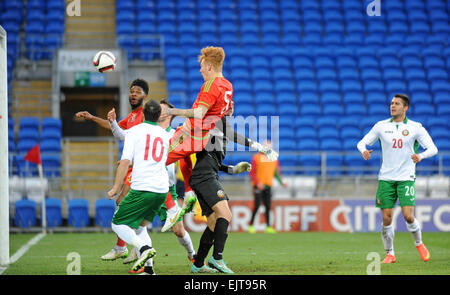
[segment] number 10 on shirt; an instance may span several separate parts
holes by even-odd
[[[164,148],[162,139],[160,137],[156,137],[151,145],[152,147],[152,157],[155,162],[160,162],[162,158],[164,152]],[[148,159],[149,154],[151,137],[150,134],[147,134],[146,137],[146,144],[145,149],[144,160],[147,161]],[[156,155],[158,142],[160,146],[161,146],[159,155],[158,156]]]

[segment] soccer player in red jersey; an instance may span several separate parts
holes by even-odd
[[[190,158],[191,153],[200,152],[205,147],[209,140],[210,135],[209,131],[214,127],[216,122],[220,120],[228,110],[232,101],[233,95],[233,87],[231,82],[224,78],[222,71],[225,53],[222,47],[206,47],[201,50],[201,54],[198,58],[200,65],[200,71],[205,81],[191,109],[177,109],[175,108],[167,109],[165,115],[183,116],[188,118],[182,126],[178,127],[170,143],[168,158],[166,164],[168,165],[180,160],[180,168],[183,174],[186,192],[185,197],[185,204],[195,195],[189,184],[189,180],[192,173],[192,164]],[[171,228],[163,228],[163,231]]]

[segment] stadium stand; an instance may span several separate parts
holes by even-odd
[[[305,114],[337,119],[347,116],[376,116],[381,118],[387,116],[388,103],[395,92],[408,93],[412,98],[412,108],[408,114],[413,120],[448,115],[450,109],[446,103],[438,108],[426,102],[445,100],[449,91],[448,74],[448,40],[448,5],[443,1],[393,1],[382,6],[381,16],[371,17],[361,13],[362,1],[256,1],[227,1],[227,5],[215,0],[208,5],[192,2],[188,5],[181,5],[179,1],[153,1],[150,10],[157,13],[154,21],[155,33],[172,34],[176,40],[165,44],[166,52],[186,53],[201,47],[200,37],[202,29],[208,31],[210,44],[223,45],[230,59],[225,64],[225,72],[229,73],[235,89],[236,115],[265,114],[285,116]],[[189,97],[201,82],[201,77],[197,76],[186,79],[186,73],[198,71],[196,61],[189,62],[190,54],[167,55],[165,61],[170,95],[181,94]],[[354,135],[360,137],[369,130],[361,125],[355,127]],[[136,2],[125,1],[129,10],[136,10]],[[342,136],[336,140],[343,141],[349,136],[348,132],[337,132]],[[281,91],[288,93],[282,101],[277,100]],[[349,108],[350,102],[362,103],[360,107]],[[170,75],[175,64],[178,73],[176,78]],[[440,132],[435,132],[435,140],[440,141]],[[328,145],[322,145],[319,151],[328,149]],[[289,101],[291,107],[280,106]],[[280,134],[280,142],[286,139]],[[246,93],[241,100],[240,92]],[[225,25],[218,20],[227,20]],[[340,144],[340,150],[347,150]]]
[[[417,174],[432,177],[440,173],[450,177],[450,105],[449,86],[450,53],[448,42],[450,5],[448,1],[439,0],[427,1],[419,0],[383,1],[380,16],[371,17],[360,12],[367,1],[321,0],[317,1],[282,0],[276,1],[267,0],[249,1],[243,0],[209,1],[155,0],[115,0],[117,45],[127,51],[128,60],[145,61],[163,59],[170,100],[177,106],[188,108],[203,83],[198,67],[197,56],[201,47],[208,45],[224,46],[227,56],[224,72],[234,85],[235,116],[279,115],[279,146],[283,171],[292,171],[303,176],[320,176],[322,159],[319,153],[327,152],[326,167],[330,168],[329,174],[334,176],[376,174],[380,165],[379,144],[375,144],[372,161],[365,162],[349,154],[356,152],[356,143],[377,121],[388,117],[388,106],[393,93],[400,92],[409,94],[412,104],[407,117],[421,122],[429,131],[442,155],[418,164]],[[0,24],[8,31],[7,56],[8,81],[10,88],[18,59],[25,58],[33,61],[52,60],[54,51],[65,43],[65,0],[10,0],[0,2]],[[24,154],[37,143],[40,143],[45,176],[50,179],[61,176],[62,146],[61,119],[36,118],[9,119],[10,176],[37,177],[36,166],[23,160]],[[285,151],[303,153],[298,156],[284,156]],[[325,128],[320,123],[328,120],[334,123]],[[71,225],[76,221],[72,210]],[[448,168],[439,172],[438,165]],[[233,160],[240,159],[229,154]]]

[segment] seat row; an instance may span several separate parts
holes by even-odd
[[[28,199],[22,199],[14,202],[14,225],[24,228],[35,227],[37,223],[36,212],[37,206],[42,206],[41,202],[37,205],[36,201]],[[68,201],[67,208],[68,208],[67,217],[67,225],[79,228],[85,227],[90,225],[89,206],[88,200],[84,199],[72,199]],[[113,200],[105,199],[98,199],[95,203],[95,217],[94,224],[103,227],[110,227],[113,214],[115,210],[115,203]],[[48,228],[54,228],[63,225],[63,208],[61,199],[55,198],[46,198],[45,202],[46,208],[46,218]],[[40,210],[41,213],[40,218],[42,221],[42,210]]]

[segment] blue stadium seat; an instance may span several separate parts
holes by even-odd
[[[29,9],[27,6],[26,21],[28,22],[32,22],[34,21],[41,22],[45,21],[46,17],[43,10],[37,9]],[[20,13],[19,11],[18,13]]]
[[[259,116],[273,116],[278,115],[278,111],[275,106],[276,105],[270,104],[257,104],[256,107],[256,115]]]
[[[345,93],[348,92],[360,92],[362,91],[362,87],[360,82],[356,79],[346,79],[341,81],[341,91]]]
[[[43,128],[40,136],[41,140],[48,139],[53,139],[60,140],[62,139],[62,135],[60,130],[54,129],[45,129]]]
[[[345,155],[344,158],[344,163],[347,176],[348,175],[360,175],[364,174],[366,169],[367,163],[361,156],[362,155]]]
[[[118,1],[116,4],[116,11],[125,11],[134,13],[135,9],[135,2],[131,0],[125,0],[123,1]]]
[[[344,151],[351,151],[356,152],[357,150],[357,144],[362,138],[362,137],[360,138],[346,138],[342,140],[342,147]]]
[[[428,118],[426,123],[426,127],[430,129],[430,130],[436,128],[447,128],[449,123],[449,122],[448,118],[441,118],[435,117],[431,117],[429,118]]]
[[[20,129],[18,133],[18,137],[19,141],[26,139],[28,139],[36,141],[39,139],[39,135],[38,131],[37,131],[30,129]]]
[[[15,158],[15,162],[17,166],[17,175],[21,177],[27,177],[38,176],[38,174],[37,165],[33,163],[26,161],[25,161],[24,157],[25,157],[27,150],[26,152],[22,152],[16,151],[19,153]]]
[[[46,2],[43,0],[31,0],[27,1],[27,9],[33,9],[45,10],[46,6]]]
[[[56,129],[57,130],[61,131],[62,126],[62,122],[61,119],[55,118],[42,118],[41,127],[42,125],[42,130]]]
[[[329,175],[336,176],[342,175],[343,171],[342,172],[343,164],[343,156],[341,155],[327,155],[326,160],[327,171],[325,172]]]
[[[36,225],[36,202],[32,200],[27,199],[23,199],[15,202],[15,209],[14,224],[21,227],[26,229],[28,228]]]
[[[19,140],[18,139],[17,146],[17,152],[20,153],[25,153],[25,154],[38,143],[37,139],[32,139],[27,138]]]
[[[293,123],[296,128],[305,127],[310,127],[315,128],[316,124],[316,118],[310,115],[306,115],[308,116],[300,116],[295,119]]]
[[[302,172],[302,174],[309,175],[319,175],[320,173],[321,159],[320,155],[300,155],[298,161],[299,159],[299,165]]]
[[[42,139],[40,143],[40,149],[42,153],[46,152],[53,153],[60,153],[62,150],[61,141],[60,139],[50,138],[44,138],[46,139]]]
[[[326,126],[324,127],[318,127],[318,137],[321,141],[321,145],[323,144],[328,144],[329,143],[323,141],[327,140],[338,140],[339,138],[339,131],[337,127],[333,126]],[[327,145],[327,149],[329,146]]]
[[[64,11],[65,7],[65,1],[63,0],[48,0],[47,3],[47,11],[51,10],[55,10]]]
[[[414,114],[414,115],[421,116],[434,116],[435,114],[435,109],[433,105],[431,104],[426,104],[418,103],[413,106]]]
[[[344,66],[339,65],[339,60],[338,58],[337,67],[339,68],[338,73],[338,75],[341,80],[345,80],[349,79],[358,80],[360,75],[355,64],[355,66],[348,67],[344,65]]]
[[[291,138],[281,138],[280,136],[279,143],[279,150],[282,151],[295,151],[296,149],[295,143],[293,139]],[[288,163],[292,165],[296,161],[292,162],[292,160],[293,160],[291,156],[289,159],[288,157]],[[281,161],[280,160],[281,165],[285,164],[287,163],[281,163]],[[293,156],[294,158],[295,161],[295,156]],[[285,155],[284,157],[286,157]]]
[[[282,105],[288,104],[289,105],[296,105],[297,101],[297,99],[295,93],[290,91],[281,91],[277,94],[275,95],[275,99],[277,103],[281,106]]]
[[[314,127],[310,126],[298,126],[300,127],[296,127],[296,131],[295,132],[296,136],[299,141],[307,139],[316,139],[317,137],[317,133]]]
[[[375,115],[382,115],[386,114],[387,115],[389,110],[387,106],[383,104],[374,104],[370,103],[370,105],[368,109],[368,115],[372,116]]]
[[[385,81],[394,79],[399,80],[403,79],[403,73],[401,69],[395,68],[385,68],[383,71],[383,78]]]
[[[321,115],[321,109],[320,105],[316,104],[305,104],[300,106],[300,115],[304,116],[313,115],[317,115],[317,116]]]
[[[446,117],[450,116],[450,104],[444,104],[442,105],[441,105],[437,108],[436,113],[439,116],[448,116]]]
[[[247,116],[256,115],[255,110],[255,109],[253,106],[253,104],[243,103],[238,103],[240,104],[236,104],[235,107],[234,116],[242,116],[246,117]]]
[[[432,69],[428,69],[427,73],[427,77],[429,81],[440,80],[448,80],[448,75],[447,73],[444,69],[440,68],[434,69],[430,68]]]
[[[39,131],[39,125],[40,127],[39,119],[35,117],[22,117],[19,121],[19,130],[25,129],[30,129],[34,130]]]
[[[382,77],[380,70],[377,68],[369,68],[362,71],[361,72],[361,79],[362,79],[364,83],[379,82],[381,81]],[[365,91],[367,91],[366,88]],[[378,86],[373,86],[376,87]]]
[[[340,91],[340,85],[334,80],[323,80],[319,82],[319,91],[322,92],[335,92]]]
[[[308,138],[304,139],[298,139],[297,148],[300,151],[318,151],[320,148],[319,140],[318,139]]]
[[[363,135],[359,127],[355,126],[346,126],[345,128],[341,128],[340,133],[340,138],[343,140],[353,138],[357,138],[361,139],[363,136]]]
[[[437,138],[442,139],[449,139],[450,141],[450,130],[446,125],[445,127],[433,126],[433,127],[429,129],[429,134],[430,132],[431,137],[437,139]]]
[[[354,103],[360,104],[364,102],[364,97],[361,92],[348,92],[343,94],[342,101],[343,104],[346,105]]]
[[[60,199],[54,198],[46,198],[45,202],[46,204],[46,213],[47,227],[49,228],[53,228],[57,226],[61,226],[62,224],[62,202]],[[42,218],[42,211],[41,213],[41,220]]]
[[[105,228],[109,228],[111,227],[111,223],[116,207],[115,202],[106,198],[104,199],[100,199],[96,200],[95,205],[95,224]]]
[[[300,105],[307,104],[319,104],[319,95],[314,91],[305,91],[299,93],[298,101]]]
[[[431,86],[430,87],[431,92],[435,94],[438,92],[448,93],[450,90],[450,85],[448,81],[440,80],[435,81],[431,80],[430,82]]]
[[[278,109],[279,111],[279,115],[282,116],[297,116],[298,114],[298,110],[296,105],[288,104],[290,105],[282,104],[281,104]]]
[[[69,226],[73,226],[77,228],[80,228],[85,227],[89,225],[89,205],[88,200],[84,199],[71,199],[68,203],[68,224]]]
[[[61,175],[61,170],[60,172],[61,164],[61,156],[56,154],[54,154],[42,153],[41,157],[42,163],[43,172],[45,176],[45,177],[49,178],[56,177],[60,177]]]
[[[322,111],[323,115],[328,116],[332,116],[336,118],[338,118],[344,115],[344,109],[342,105],[341,104],[331,103],[327,103],[322,107]]]

